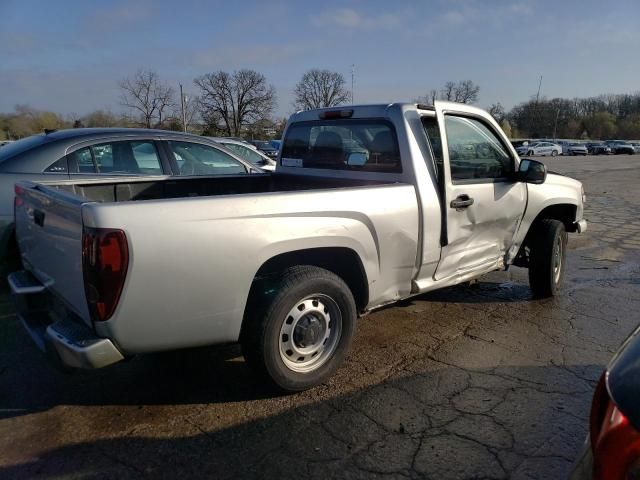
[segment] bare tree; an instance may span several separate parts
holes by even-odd
[[[456,95],[456,84],[451,81],[447,81],[441,91],[441,97],[439,97],[443,100],[450,101],[455,101]]]
[[[498,103],[493,104],[488,108],[488,112],[492,115],[497,122],[500,123],[505,119],[506,113],[503,106],[502,106],[500,102],[496,102]]]
[[[342,74],[324,69],[311,69],[305,73],[301,79],[297,84],[294,91],[295,98],[294,105],[296,109],[306,110],[316,108],[331,107],[347,103],[350,98],[350,93],[347,89],[345,80]]]
[[[454,101],[467,104],[468,103],[473,103],[477,101],[480,87],[470,80],[458,81],[458,83],[454,89]]]
[[[434,105],[435,102],[438,98],[438,92],[436,89],[432,89],[428,91],[428,92],[425,96],[421,97],[420,97],[415,101],[418,103],[424,103],[428,105]]]
[[[173,88],[161,82],[157,73],[153,71],[138,70],[132,77],[124,78],[119,84],[121,91],[121,104],[137,112],[141,118],[143,125],[147,128],[154,126],[162,126],[163,121],[166,120],[165,115],[166,111],[171,109],[175,105],[174,98],[175,96]]]
[[[450,81],[446,82],[442,89],[440,91],[440,99],[443,100],[464,103],[473,103],[477,101],[480,87],[470,80],[464,80],[457,83]],[[433,90],[428,94],[433,97],[435,90]]]
[[[236,136],[240,135],[244,126],[255,123],[256,121],[270,117],[275,105],[276,97],[274,86],[268,84],[265,76],[254,70],[243,69],[230,74],[223,71],[219,71],[203,75],[194,80],[195,84],[201,89],[200,102],[203,119],[211,125],[213,121],[223,123],[223,130],[227,135]]]

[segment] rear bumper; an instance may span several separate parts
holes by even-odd
[[[40,350],[48,354],[53,361],[68,367],[91,369],[103,367],[121,361],[124,357],[111,340],[99,337],[79,319],[66,309],[54,308],[52,304],[52,296],[42,284],[26,270],[10,274],[8,280],[18,317]]]

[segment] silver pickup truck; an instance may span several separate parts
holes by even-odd
[[[201,178],[80,183],[68,181],[46,186],[24,181],[15,186],[16,233],[25,269],[8,277],[20,317],[38,345],[68,367],[99,368],[140,353],[240,341],[247,361],[267,380],[284,391],[301,391],[325,381],[339,366],[348,350],[357,317],[381,306],[439,288],[454,285],[511,265],[527,267],[534,296],[556,295],[565,269],[567,232],[584,232],[582,185],[576,180],[548,172],[542,163],[519,157],[493,118],[485,111],[466,105],[436,102],[435,107],[412,104],[358,106],[297,112],[289,119],[275,173]]]

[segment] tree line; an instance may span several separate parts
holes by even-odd
[[[263,74],[254,70],[242,69],[234,72],[216,71],[199,76],[193,80],[194,95],[183,95],[152,70],[140,70],[118,82],[119,103],[124,109],[123,113],[114,113],[108,110],[97,110],[82,116],[73,113],[63,116],[54,112],[37,110],[26,105],[16,105],[13,112],[0,115],[0,138],[16,139],[49,129],[80,127],[137,127],[181,130],[212,136],[279,137],[287,119],[272,120],[277,101],[276,90]],[[558,98],[551,99],[534,97],[513,107],[508,112],[499,102],[487,108],[511,138],[534,138],[539,137],[604,139],[609,138],[640,139],[640,93],[568,99]],[[302,76],[293,91],[293,107],[297,110],[336,106],[350,103],[353,93],[348,89],[343,74],[325,69],[311,69]],[[433,104],[437,99],[472,104],[478,102],[480,87],[471,80],[447,81],[440,89],[432,89],[416,101]]]

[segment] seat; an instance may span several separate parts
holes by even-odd
[[[342,138],[335,132],[324,131],[319,134],[314,145],[310,162],[305,162],[307,167],[339,169],[344,168],[344,148]]]
[[[398,165],[399,161],[399,156],[392,132],[387,130],[376,133],[370,145],[370,159],[367,165],[369,167],[376,165],[380,165],[386,168],[392,165]]]
[[[119,142],[113,144],[113,172],[123,172],[137,174],[141,172],[133,154],[132,145],[128,142]]]

